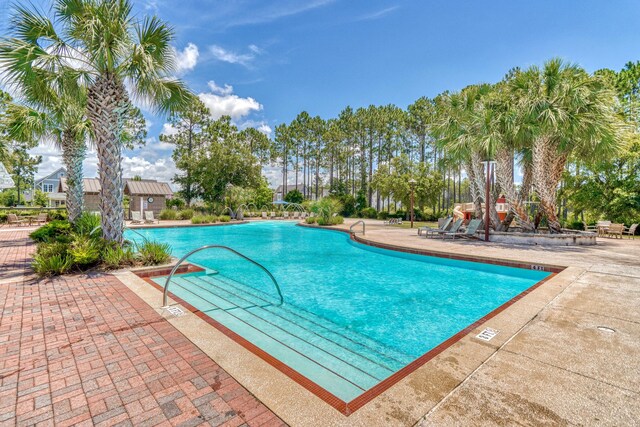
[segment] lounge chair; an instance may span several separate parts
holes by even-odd
[[[144,222],[153,224],[154,223],[159,223],[159,220],[155,219],[154,216],[154,212],[152,211],[145,211],[144,214],[145,218]]]
[[[457,231],[453,232],[453,231],[442,233],[443,238],[450,236],[454,239],[457,237],[472,238],[476,238],[476,233],[482,222],[482,220],[476,219],[472,219],[469,223],[464,231]]]
[[[19,219],[16,214],[8,214],[7,219],[9,225],[14,224],[20,226],[28,223],[28,220],[24,219]]]
[[[623,235],[625,235],[629,236],[630,240],[634,236],[637,228],[639,224],[635,223],[637,224],[632,224],[629,228],[625,228],[624,232],[623,230]]]
[[[143,222],[141,213],[138,211],[132,211],[131,214],[131,223],[134,224],[140,224]]]
[[[36,218],[32,220],[32,223],[40,224],[44,224],[48,222],[48,215],[45,213],[40,213]]]
[[[426,226],[420,227],[418,229],[418,235],[422,235],[423,232],[426,232],[430,230],[436,230],[447,231],[448,228],[451,224],[454,218],[450,216],[445,218],[442,224],[437,228],[430,227]]]
[[[300,213],[296,211],[296,212],[293,213],[293,219],[299,219],[300,215]]]
[[[455,233],[459,230],[463,223],[463,219],[457,219],[451,226],[448,230],[444,229],[436,229],[426,230],[426,237],[434,236],[439,235],[446,233]]]
[[[624,224],[614,223],[612,223],[612,224],[608,226],[606,233],[607,238],[608,237],[617,238],[622,238],[625,228]]]
[[[283,211],[283,219],[287,219],[289,218],[289,214],[286,210],[284,213]]]
[[[267,213],[265,212],[261,212],[261,215],[262,219],[267,219]]]
[[[270,217],[271,219],[275,219],[276,217],[276,213],[274,212],[270,212]]]

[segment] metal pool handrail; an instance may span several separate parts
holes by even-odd
[[[355,234],[354,230],[353,232],[353,227],[359,224],[360,222],[362,225],[362,229],[363,235],[365,234],[365,230],[366,226],[364,221],[362,220],[358,220],[357,222],[351,225],[349,229],[350,233]]]
[[[180,265],[190,256],[202,250],[216,248],[223,249],[231,252],[252,263],[262,269],[270,278],[274,284],[278,294],[280,302],[276,305],[281,306],[284,301],[280,287],[276,279],[268,269],[259,263],[237,251],[229,247],[221,245],[206,245],[191,251],[182,257],[173,268],[165,283],[163,294],[163,307],[168,307],[168,292],[170,281]]]

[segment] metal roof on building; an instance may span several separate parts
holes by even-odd
[[[162,195],[169,196],[173,194],[172,190],[168,184],[164,182],[160,182],[153,180],[126,180],[125,187],[125,194],[132,195]]]
[[[125,179],[124,193],[128,195],[139,196],[171,196],[173,193],[169,185],[165,182],[160,182],[153,180],[141,180]],[[98,178],[84,178],[83,181],[84,189],[84,193],[96,194],[100,192],[101,187]],[[60,181],[60,192],[67,192],[66,178],[62,177]]]

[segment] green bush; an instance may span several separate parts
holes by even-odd
[[[86,267],[97,263],[101,259],[102,243],[98,240],[87,237],[88,236],[77,235],[70,245],[69,252],[75,264],[81,267]]]
[[[49,257],[59,255],[65,256],[68,255],[69,245],[68,243],[58,242],[53,242],[51,243],[40,243],[37,248],[36,254],[40,255],[44,257]]]
[[[66,210],[51,210],[48,212],[48,216],[49,220],[67,220],[68,216],[68,214]]]
[[[194,213],[193,209],[186,209],[178,212],[177,217],[177,219],[182,220],[189,220],[193,217]]]
[[[166,207],[169,208],[175,207],[178,209],[182,209],[185,205],[185,201],[182,199],[178,197],[174,197],[171,199],[167,199],[166,202]]]
[[[327,226],[343,224],[344,223],[344,219],[342,216],[338,215],[337,216],[333,216],[328,218],[320,217],[317,218],[317,224],[323,226]]]
[[[368,208],[364,208],[360,211],[360,215],[364,218],[375,219],[377,216],[377,212],[375,208],[371,207],[366,207]]]
[[[147,266],[152,265],[157,265],[167,263],[171,258],[171,249],[168,243],[157,242],[148,240],[145,240],[142,244],[138,246],[138,256],[143,265]]]
[[[73,225],[74,230],[78,235],[85,236],[89,236],[93,231],[93,235],[97,237],[101,235],[100,229],[101,225],[101,220],[100,216],[93,214],[89,212],[83,212],[80,217],[78,217]]]
[[[231,218],[230,216],[226,215],[222,215],[218,217],[218,220],[221,222],[230,222]]]
[[[135,264],[136,258],[134,253],[130,246],[123,247],[118,245],[105,245],[102,255],[102,259],[104,266],[111,269],[118,268]]]
[[[388,219],[390,215],[389,212],[383,211],[381,211],[377,213],[377,219],[382,220],[386,220]]]
[[[70,236],[72,229],[71,224],[65,220],[55,220],[57,221],[52,221],[44,225],[31,233],[30,236],[35,242],[70,241]]]
[[[306,223],[309,224],[315,224],[316,222],[316,217],[307,217],[305,220]]]
[[[218,218],[216,216],[212,215],[194,215],[191,219],[192,224],[206,224],[213,223],[217,222]]]
[[[164,220],[175,220],[177,217],[177,211],[176,211],[172,209],[164,209],[160,212],[159,217],[159,219]]]
[[[568,221],[562,225],[565,226],[563,227],[573,230],[582,230],[582,231],[585,229],[582,221],[573,220],[575,221]]]
[[[63,274],[70,270],[73,265],[73,257],[70,255],[44,255],[37,252],[32,263],[32,267],[38,276],[50,276]]]

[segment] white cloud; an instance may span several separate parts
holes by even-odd
[[[264,122],[260,124],[256,129],[261,132],[268,136],[270,136],[272,132],[272,128]]]
[[[218,86],[213,80],[208,82],[208,86],[211,90],[213,93],[224,96],[229,95],[233,93],[233,86],[224,83],[224,87]]]
[[[176,64],[176,72],[180,75],[185,73],[194,69],[197,64],[199,55],[199,51],[197,46],[192,43],[188,43],[186,47],[182,51],[178,51],[177,49],[173,48]]]
[[[220,61],[232,64],[238,64],[248,68],[250,68],[252,63],[256,58],[256,57],[265,53],[265,50],[254,44],[248,46],[249,52],[243,53],[235,52],[224,48],[218,45],[212,45],[209,49],[214,58]]]
[[[268,122],[262,121],[247,120],[238,125],[240,129],[244,129],[252,127],[263,133],[269,137],[273,131],[271,127],[266,123]]]
[[[164,123],[163,126],[161,133],[161,134],[171,136],[169,135],[174,135],[178,133],[178,131],[175,127],[168,123]]]
[[[360,21],[375,20],[381,18],[398,9],[400,7],[398,6],[393,6],[365,15],[361,16],[355,20]]]
[[[246,116],[253,112],[262,110],[263,106],[252,97],[243,98],[231,93],[227,88],[233,89],[231,86],[225,85],[224,90],[213,82],[209,82],[209,86],[212,92],[208,93],[200,93],[198,96],[209,110],[212,118],[217,119],[225,115],[227,115],[236,120]],[[226,94],[220,94],[221,89]]]

